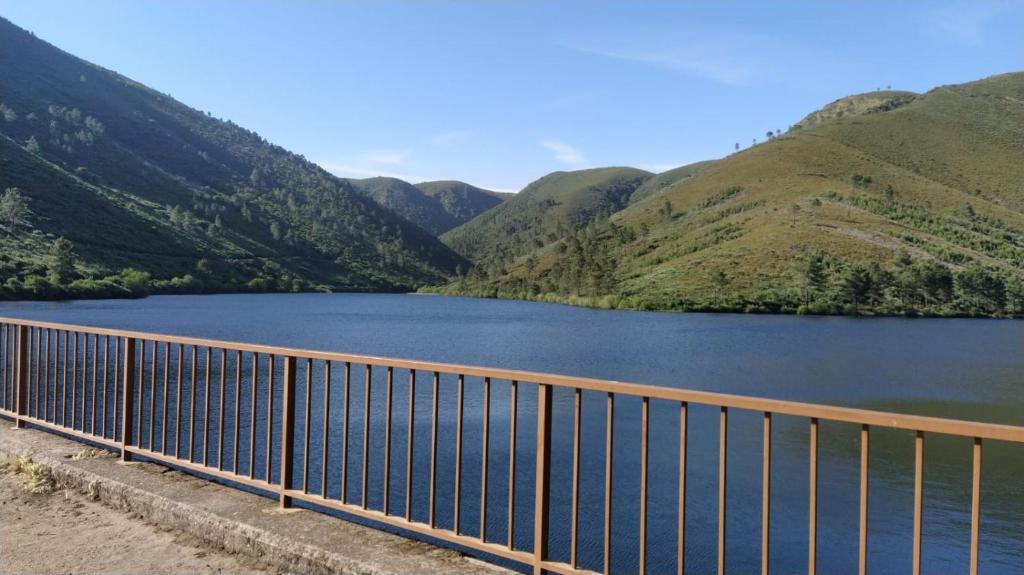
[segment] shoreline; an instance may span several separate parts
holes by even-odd
[[[1024,319],[1024,315],[995,315],[973,314],[952,310],[941,312],[922,310],[910,310],[889,313],[868,309],[861,309],[854,313],[841,310],[820,310],[794,309],[783,304],[771,304],[775,309],[753,306],[708,306],[688,305],[675,307],[639,306],[631,305],[627,299],[614,296],[590,297],[568,297],[549,294],[521,297],[473,293],[446,293],[443,287],[427,286],[414,291],[402,290],[363,290],[341,291],[308,290],[294,291],[258,291],[236,290],[189,292],[169,291],[119,297],[80,297],[0,298],[0,303],[39,302],[63,303],[81,301],[102,301],[141,300],[156,296],[213,296],[236,295],[360,294],[435,296],[440,297],[458,297],[485,300],[515,301],[552,304],[600,310],[685,314],[714,314],[825,317],[843,317],[865,319],[987,319],[1007,320]]]
[[[876,318],[931,319],[1024,319],[1024,314],[974,314],[958,310],[937,311],[916,309],[886,311],[868,308],[842,309],[835,306],[825,310],[823,305],[813,308],[802,305],[795,308],[789,304],[773,302],[745,302],[741,305],[729,306],[714,306],[683,301],[679,306],[634,305],[626,296],[561,296],[553,294],[539,294],[535,296],[484,294],[473,292],[447,291],[444,286],[428,286],[421,289],[419,293],[433,295],[514,301],[524,301],[557,304],[595,309],[668,313],[697,313],[720,314],[795,316]]]

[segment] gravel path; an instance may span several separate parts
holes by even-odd
[[[194,538],[183,534],[160,529],[89,499],[86,494],[70,490],[60,490],[45,494],[31,494],[23,488],[24,476],[3,469],[0,473],[0,570],[6,574],[108,573],[113,574],[157,573],[164,574],[178,573],[201,574],[228,573],[254,574],[274,572],[252,559],[213,549]]]

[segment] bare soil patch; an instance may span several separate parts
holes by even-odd
[[[275,573],[274,569],[255,560],[216,549],[189,535],[161,529],[90,499],[90,493],[65,488],[57,483],[48,484],[46,480],[5,466],[0,473],[0,564],[5,574],[78,573],[133,574],[140,573],[175,574],[179,573],[212,574],[227,573],[250,574]]]

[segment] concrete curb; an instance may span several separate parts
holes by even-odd
[[[152,463],[122,464],[107,452],[96,458],[72,460],[86,445],[45,432],[29,429],[13,430],[0,419],[0,456],[13,457],[27,455],[37,462],[49,466],[57,480],[68,488],[96,493],[101,502],[159,526],[190,534],[215,547],[258,558],[288,572],[324,574],[378,575],[406,573],[509,573],[504,569],[466,557],[457,552],[303,509],[280,511],[273,500],[201,479]]]

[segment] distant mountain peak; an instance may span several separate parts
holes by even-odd
[[[358,190],[386,208],[393,211],[433,235],[437,236],[471,219],[477,215],[501,203],[504,198],[499,194],[455,180],[422,183],[414,185],[400,179],[388,177],[377,177],[348,181]]]

